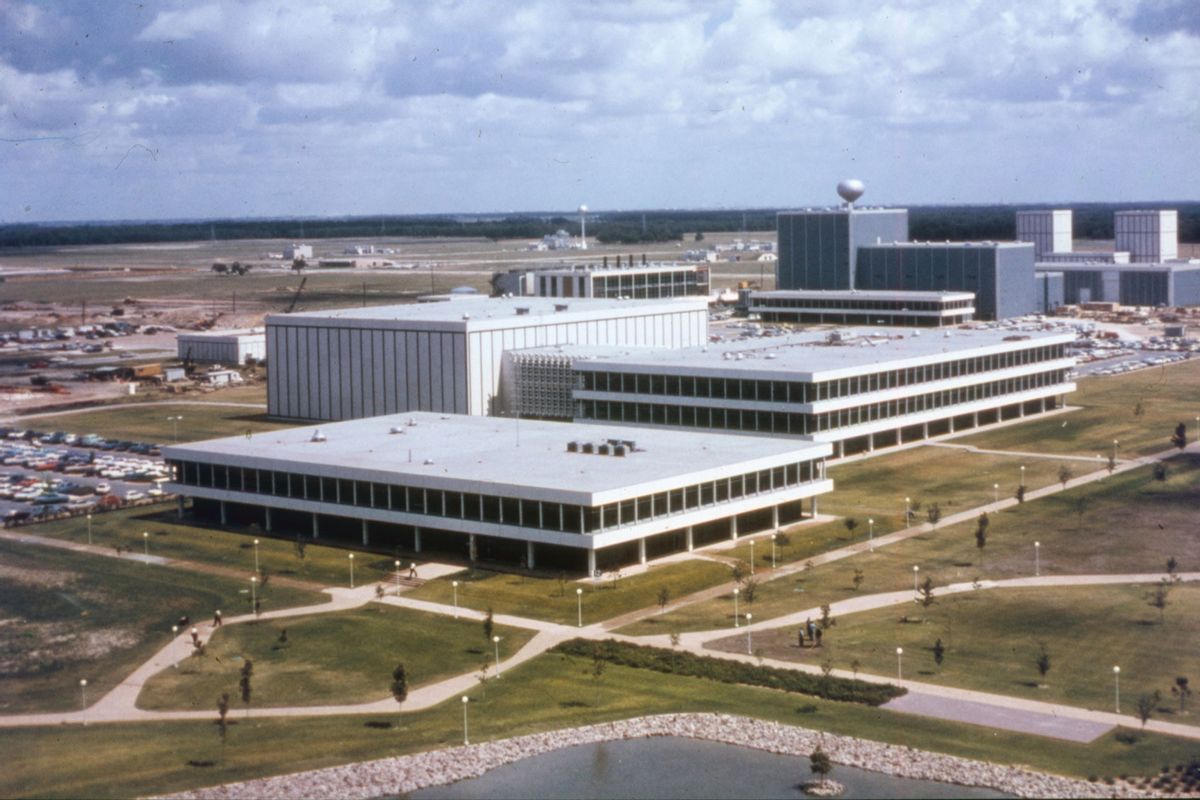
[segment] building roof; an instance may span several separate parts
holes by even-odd
[[[917,291],[873,289],[841,290],[796,289],[788,290],[751,291],[751,300],[760,299],[768,300],[773,298],[792,299],[878,300],[902,302],[906,300],[921,301],[939,301],[974,300],[974,292],[946,291]]]
[[[822,457],[830,453],[830,446],[791,439],[775,439],[598,424],[566,423],[491,417],[412,412],[225,438],[162,448],[166,459],[197,460],[285,471],[289,469],[318,474],[475,492],[518,493],[520,489],[535,489],[547,499],[578,503],[607,502],[615,496],[633,496],[711,479]],[[569,441],[600,443],[613,439],[634,441],[637,447],[624,457],[568,452]],[[318,430],[324,441],[312,441]]]
[[[203,339],[214,340],[247,337],[265,337],[265,330],[261,328],[250,328],[248,329],[228,329],[201,331],[182,331],[177,333],[177,338],[184,339]]]
[[[1034,244],[1030,242],[1018,241],[896,241],[894,242],[879,242],[860,245],[860,248],[885,248],[934,249],[967,249],[971,248],[992,249],[1034,248]]]
[[[565,345],[517,352],[558,353],[570,357],[579,369],[608,368],[647,373],[667,373],[687,375],[727,375],[766,380],[824,380],[855,376],[865,372],[895,369],[1046,344],[1069,343],[1075,339],[1075,332],[1022,331],[1012,328],[948,328],[929,333],[908,328],[860,327],[839,329],[840,343],[829,344],[829,332],[811,332],[710,343],[702,348],[669,349]]]
[[[1153,273],[1191,271],[1200,270],[1200,260],[1186,260],[1159,262],[1116,263],[1108,261],[1095,260],[1089,261],[1082,258],[1078,261],[1067,261],[1035,262],[1035,272],[1094,271],[1132,273]]]
[[[376,328],[417,328],[461,331],[623,317],[687,311],[707,310],[707,301],[702,298],[671,298],[652,300],[635,300],[526,297],[493,298],[471,303],[468,308],[456,303],[428,303],[361,307],[287,314],[275,314],[267,317],[267,325]]]
[[[776,212],[780,215],[831,214],[895,214],[902,213],[907,214],[908,209],[871,206],[829,206],[827,207],[819,207],[785,210]]]

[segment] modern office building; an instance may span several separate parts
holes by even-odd
[[[371,307],[272,315],[266,319],[268,370],[268,412],[272,417],[301,420],[340,420],[419,410],[488,415],[500,392],[500,359],[505,350],[560,344],[627,345],[676,348],[700,345],[707,339],[707,301],[702,299],[674,299],[642,302],[580,299],[559,302],[545,297]]]
[[[196,363],[233,364],[242,365],[249,359],[260,360],[266,356],[266,335],[262,327],[251,329],[234,329],[197,332],[184,332],[177,334],[177,356],[182,361]]]
[[[606,570],[793,522],[816,511],[817,496],[833,489],[824,472],[829,445],[795,441],[629,428],[622,425],[587,425],[416,412],[220,439],[163,448],[172,477],[167,489],[190,499],[196,516],[232,526],[255,524],[272,533],[359,544],[387,552],[451,554],[466,559],[576,571]]]
[[[1074,333],[1016,333],[1009,329],[945,329],[938,331],[868,328],[829,333],[818,332],[712,343],[682,350],[606,347],[552,347],[506,353],[504,367],[517,414],[544,417],[561,416],[570,408],[574,420],[610,424],[656,426],[799,438],[832,444],[836,458],[1060,408],[1063,395],[1076,389],[1071,377],[1075,361],[1065,354]]]
[[[930,327],[951,326],[971,321],[974,314],[974,294],[967,292],[904,292],[861,290],[832,291],[808,290],[745,291],[744,305],[747,313],[757,315],[765,322],[813,323],[819,324]]]
[[[1117,211],[1114,216],[1115,251],[1128,251],[1132,263],[1158,263],[1178,259],[1178,214],[1176,210],[1137,210]]]
[[[1073,248],[1072,224],[1073,220],[1072,211],[1068,209],[1018,211],[1016,216],[1017,241],[1034,243],[1034,254],[1037,259],[1048,253],[1070,253]]]
[[[1130,306],[1200,306],[1200,261],[1179,261],[1163,263],[1144,263],[1108,265],[1103,263],[1085,261],[1081,262],[1049,262],[1036,265],[1039,274],[1054,273],[1063,275],[1063,302],[1069,304],[1081,304],[1095,302],[1109,302]]]
[[[1036,276],[1036,289],[1038,300],[1038,311],[1044,314],[1053,313],[1059,308],[1066,304],[1065,293],[1065,282],[1064,273],[1051,271],[1037,271]]]
[[[512,270],[494,275],[492,279],[493,290],[498,295],[532,296],[561,298],[632,299],[653,299],[692,296],[707,296],[709,292],[709,271],[707,265],[692,263],[643,263],[635,265],[630,255],[628,266],[621,266],[620,256],[615,267],[608,266],[607,256],[602,264],[582,264]]]
[[[1021,242],[960,242],[954,243],[892,242],[859,247],[856,287],[863,290],[922,291],[945,291],[972,292],[975,297],[975,312],[978,319],[996,320],[1033,313],[1037,310],[1034,271],[1033,244]]]
[[[777,217],[778,253],[776,287],[780,289],[848,290],[856,288],[856,269],[860,247],[881,242],[904,241],[908,236],[908,213],[905,209],[859,208],[848,205],[842,207],[780,212]]]

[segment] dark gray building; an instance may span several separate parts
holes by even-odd
[[[1039,275],[1055,272],[1062,274],[1064,302],[1070,304],[1094,302],[1111,302],[1129,306],[1187,306],[1200,305],[1200,262],[1180,262],[1167,263],[1105,264],[1088,262],[1066,263],[1038,263],[1037,268]]]
[[[908,214],[906,209],[860,208],[840,207],[781,212],[777,216],[778,249],[777,289],[813,289],[832,290],[857,288],[854,283],[859,248],[864,245],[907,240],[908,236]]]
[[[855,282],[857,288],[865,290],[942,291],[965,291],[975,293],[976,318],[994,320],[1037,312],[1038,305],[1034,274],[1034,247],[1032,243],[1016,242],[919,243],[899,241],[861,246],[858,253]]]
[[[1066,304],[1065,297],[1064,272],[1045,272],[1039,271],[1036,275],[1036,282],[1039,312],[1049,313]]]

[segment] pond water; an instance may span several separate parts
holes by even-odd
[[[743,747],[677,737],[652,737],[576,746],[555,751],[496,768],[478,778],[417,791],[403,796],[415,800],[436,800],[440,798],[498,800],[533,798],[595,798],[599,799],[708,797],[713,798],[777,798],[792,800],[806,796],[796,786],[812,779],[807,757],[786,756]],[[835,764],[831,777],[846,786],[845,798],[1000,798],[1012,796],[993,790],[901,778]]]

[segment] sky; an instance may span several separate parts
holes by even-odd
[[[833,203],[838,180],[855,176],[867,184],[863,204],[1033,203],[1197,199],[1200,194],[1200,4],[1194,0],[744,0],[524,0],[520,2],[171,0],[0,0],[0,222],[166,218],[357,215],[591,209],[792,207]]]

